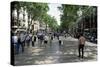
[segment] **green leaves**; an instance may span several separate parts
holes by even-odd
[[[78,18],[79,18],[78,14],[77,14],[80,9],[82,11],[82,15],[83,19],[85,17],[90,17],[92,15],[96,15],[96,11],[97,12],[94,6],[89,6],[75,5],[68,5],[62,4],[62,6],[57,8],[62,12],[61,19],[61,23],[62,21],[61,26],[64,30],[64,28],[62,27],[70,28],[74,26],[74,23],[75,25]],[[93,10],[94,8],[94,12]]]
[[[21,1],[21,2],[16,1],[14,4],[13,10],[16,9],[17,9],[17,12],[19,12],[18,15],[21,13],[19,11],[22,7],[23,9],[23,11],[26,11],[28,15],[28,25],[29,29],[32,23],[32,20],[36,21],[35,20],[41,21],[39,22],[41,23],[42,22],[49,26],[50,28],[55,29],[56,29],[58,25],[56,19],[53,17],[52,17],[46,13],[49,11],[49,8],[47,3],[37,3],[29,2],[25,2]],[[25,20],[24,12],[23,13],[24,18]],[[19,17],[18,18],[19,20]],[[31,20],[30,21],[30,19],[31,19]]]
[[[51,29],[55,30],[58,26],[57,22],[55,18],[50,16],[51,15],[45,14],[44,15],[42,18],[44,23],[45,21],[45,24],[49,26]]]

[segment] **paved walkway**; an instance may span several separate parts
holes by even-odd
[[[78,50],[77,52],[78,48],[78,44],[77,39],[70,37],[65,37],[67,38],[62,37],[63,43],[63,45],[61,46],[58,45],[58,40],[56,38],[53,40],[51,45],[49,44],[47,44],[46,49],[43,45],[43,47],[39,47],[38,43],[37,42],[35,46],[37,47],[30,47],[32,46],[28,47],[25,47],[25,52],[23,53],[17,54],[19,55],[15,55],[15,65],[31,65],[46,64],[61,63],[77,62],[92,61],[96,61],[97,59],[97,45],[92,43],[86,42],[85,51],[84,49],[85,53],[84,55],[85,55],[84,59],[82,59],[78,58]]]

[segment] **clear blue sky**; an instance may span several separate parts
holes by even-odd
[[[49,9],[48,14],[55,17],[57,21],[58,25],[60,25],[60,16],[61,12],[59,11],[57,7],[61,6],[61,4],[48,4],[50,11]]]

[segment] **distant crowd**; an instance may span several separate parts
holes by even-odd
[[[60,36],[62,36],[66,37],[67,36],[64,32],[63,36],[62,33],[54,32],[47,33],[39,32],[35,34],[30,33],[21,31],[20,32],[14,33],[12,33],[11,38],[11,45],[15,47],[11,49],[14,49],[14,52],[15,54],[19,54],[20,50],[22,51],[20,52],[24,52],[25,46],[29,47],[30,46],[35,47],[36,43],[37,40],[38,42],[39,47],[41,47],[43,44],[45,48],[47,43],[48,45],[48,43],[51,44],[53,39],[56,38],[59,40],[59,44],[61,44],[61,40]]]

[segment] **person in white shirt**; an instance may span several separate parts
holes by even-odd
[[[83,59],[84,55],[84,47],[86,39],[85,38],[83,35],[83,33],[81,33],[79,39],[79,45],[78,49],[79,53],[79,57],[82,57]],[[81,54],[82,51],[82,56]]]
[[[16,33],[13,33],[12,38],[12,42],[11,47],[15,54],[18,54],[19,52],[19,47],[18,42],[18,38]]]
[[[28,48],[30,45],[30,37],[28,33],[27,33],[26,38],[26,42]]]
[[[59,38],[59,45],[60,47],[63,43],[63,41],[60,35]]]
[[[49,39],[47,35],[45,35],[44,38],[44,44],[46,48],[47,42],[48,44],[48,39]]]
[[[14,45],[16,45],[16,44],[18,41],[18,37],[15,35],[13,36],[12,37]]]

